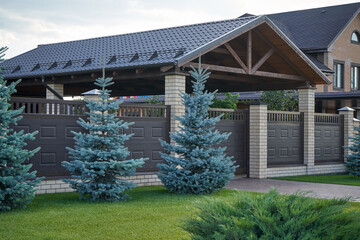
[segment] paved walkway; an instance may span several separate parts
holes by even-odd
[[[351,186],[343,185],[327,184],[317,183],[301,182],[280,180],[268,179],[258,179],[240,178],[231,180],[227,187],[227,188],[255,192],[268,192],[272,186],[276,188],[278,192],[285,194],[291,194],[297,191],[302,191],[309,192],[310,190],[309,196],[320,198],[324,198],[329,199],[334,198],[351,197],[351,201],[356,202],[360,202],[360,186]]]

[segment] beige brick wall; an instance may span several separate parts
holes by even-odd
[[[353,112],[356,110],[351,109],[350,109],[343,111],[339,111],[339,115],[340,114],[344,116],[344,146],[350,146],[352,145],[352,141],[350,138],[354,136],[354,127]],[[344,151],[344,156],[349,155],[349,150],[345,148]],[[346,161],[346,158],[344,158],[344,161]]]
[[[330,52],[328,54],[328,62],[324,63],[331,69],[333,69],[334,60],[344,62],[344,89],[337,90],[337,89],[333,90],[333,85],[328,86],[328,92],[339,91],[350,91],[350,72],[351,64],[360,64],[360,45],[358,44],[351,43],[351,36],[354,30],[360,30],[360,15],[358,15],[346,28],[339,37],[330,48]],[[333,82],[333,75],[328,78]]]
[[[304,164],[310,168],[314,165],[315,161],[314,149],[315,141],[314,129],[315,125],[314,119],[315,105],[315,88],[300,88],[299,91],[299,112],[304,112],[304,135],[303,133],[304,139]]]
[[[70,192],[74,192],[74,189],[71,188],[70,185],[66,183],[61,180],[43,180],[39,186],[39,188],[36,192],[36,194],[57,193]],[[162,185],[162,181],[158,178],[156,174],[152,173],[147,173],[145,174],[137,174],[133,176],[124,178],[134,183],[138,186],[147,186]]]
[[[267,105],[250,105],[249,124],[250,122],[249,131],[249,174],[250,178],[266,178],[267,160]]]
[[[180,96],[180,91],[185,93],[186,76],[180,75],[168,75],[166,76],[165,77],[165,104],[171,106],[170,125],[170,132],[174,132],[179,129],[179,124],[178,120],[175,119],[175,115],[179,116],[183,115],[185,111],[185,107],[182,102],[182,100]]]
[[[282,167],[272,168],[267,168],[267,176],[268,178],[273,177],[292,176],[309,175],[332,174],[338,173],[342,173],[346,172],[344,164],[329,164],[327,165],[315,165],[310,168],[307,168],[307,166]]]

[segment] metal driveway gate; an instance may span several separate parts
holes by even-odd
[[[247,171],[248,165],[247,163],[248,155],[248,110],[243,110],[235,109],[237,110],[223,109],[210,109],[209,112],[210,117],[220,116],[220,114],[224,114],[220,122],[216,123],[216,128],[221,132],[231,132],[231,134],[227,141],[225,141],[219,146],[226,146],[226,154],[234,157],[233,159],[238,167],[235,174],[248,174],[248,169]]]

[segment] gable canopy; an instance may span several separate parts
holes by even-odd
[[[106,76],[114,78],[115,82],[112,88],[113,94],[118,96],[164,94],[164,74],[186,74],[191,64],[196,67],[200,56],[205,67],[209,67],[212,72],[207,88],[212,89],[219,89],[219,91],[242,91],[284,89],[294,89],[304,86],[330,83],[325,75],[265,16],[259,17],[248,17],[151,31],[107,37],[44,45],[6,61],[1,65],[5,70],[5,79],[23,79],[18,91],[21,96],[44,96],[46,90],[41,87],[41,82],[50,83],[64,83],[65,96],[77,95],[94,88],[93,83],[94,79],[100,76],[103,62],[106,69]]]

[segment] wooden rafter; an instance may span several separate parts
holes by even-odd
[[[256,63],[252,69],[251,73],[253,74],[254,73],[261,67],[270,56],[274,53],[275,49],[274,48],[270,48],[272,49],[269,49],[265,55]]]
[[[224,45],[229,52],[233,57],[240,65],[245,71],[245,72],[249,73],[249,69],[248,68],[243,62],[240,57],[239,57],[235,51],[230,45],[229,43],[225,43]]]
[[[162,72],[165,72],[169,70],[175,66],[164,66],[160,68],[161,73]]]
[[[252,71],[252,32],[253,31],[249,30],[248,35],[247,52],[247,61],[248,73],[251,73]]]
[[[245,82],[249,83],[249,80],[245,78],[241,78],[240,76],[232,76],[221,74],[217,74],[211,73],[210,78],[213,79],[225,80],[239,82]],[[254,81],[252,78],[251,82],[263,82],[262,80],[256,80]]]
[[[252,74],[249,74],[244,70],[240,68],[228,67],[224,66],[205,64],[203,63],[201,64],[203,68],[209,68],[209,70],[223,72],[240,74],[251,75],[255,76],[266,77],[282,79],[297,81],[304,81],[308,80],[305,77],[296,75],[285,74],[268,72],[258,71]],[[186,67],[190,67],[191,64],[194,68],[198,68],[199,64],[197,63],[191,62],[184,65]]]
[[[216,53],[225,54],[229,55],[230,54],[228,50],[223,48],[216,48],[214,49],[210,52]]]
[[[270,47],[275,49],[275,53],[281,57],[291,68],[293,70],[299,74],[299,75],[303,75],[303,74],[286,56],[276,49],[274,45],[259,32],[258,30],[254,29],[254,32]]]

